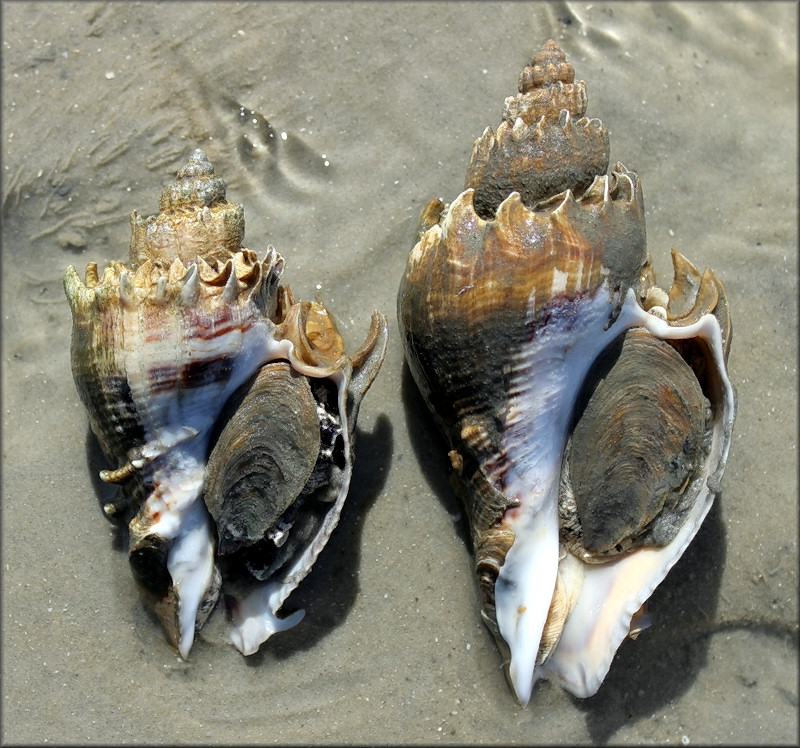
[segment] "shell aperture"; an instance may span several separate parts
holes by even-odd
[[[299,622],[302,610],[284,619],[278,616],[281,606],[310,570],[337,524],[347,494],[353,462],[353,436],[359,407],[384,358],[388,330],[385,316],[374,311],[369,332],[359,351],[348,356],[332,316],[320,302],[295,302],[289,288],[280,284],[285,260],[270,245],[263,259],[241,245],[244,234],[243,207],[227,202],[225,186],[202,151],[197,149],[162,195],[159,215],[143,218],[133,211],[129,264],[113,261],[100,276],[95,262],[88,265],[84,283],[71,266],[63,279],[73,318],[71,353],[73,376],[92,429],[113,468],[100,473],[105,481],[119,484],[121,497],[105,506],[107,515],[128,525],[130,565],[144,601],[157,615],[171,644],[186,658],[195,637],[225,589],[233,615],[232,641],[244,654],[252,654],[271,634]]]
[[[657,286],[647,249],[642,190],[638,175],[619,163],[608,173],[609,136],[601,120],[586,117],[587,91],[556,43],[549,39],[520,75],[518,95],[506,98],[502,122],[475,141],[463,192],[449,204],[434,199],[423,211],[418,244],[411,250],[398,295],[398,317],[409,369],[436,422],[449,441],[454,477],[469,520],[483,619],[496,638],[514,694],[525,706],[538,679],[548,677],[581,698],[597,692],[635,615],[688,546],[712,504],[727,458],[736,405],[726,366],[732,328],[724,287],[711,269],[701,274],[683,255],[673,252],[674,280],[669,290]]]

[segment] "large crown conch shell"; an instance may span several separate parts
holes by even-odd
[[[88,264],[84,284],[73,266],[65,272],[65,289],[73,314],[71,361],[77,390],[88,411],[90,425],[113,469],[102,472],[103,480],[120,485],[122,498],[107,505],[105,512],[129,524],[129,561],[143,597],[159,618],[169,640],[184,658],[224,587],[233,621],[231,639],[244,655],[253,653],[270,635],[300,621],[302,610],[284,618],[277,615],[285,600],[308,573],[338,522],[352,473],[354,428],[360,403],[383,362],[387,337],[387,319],[376,310],[365,342],[355,354],[347,355],[331,314],[320,302],[295,302],[288,288],[280,285],[285,260],[270,246],[262,259],[241,245],[244,233],[243,207],[226,201],[226,188],[203,152],[197,149],[160,198],[160,214],[144,219],[133,213],[129,265],[112,261],[100,277],[96,263]]]
[[[712,270],[701,272],[673,250],[674,280],[669,290],[657,287],[646,246],[642,191],[638,176],[620,163],[608,174],[608,134],[601,120],[585,118],[587,92],[556,43],[549,40],[521,75],[518,95],[506,98],[503,120],[495,132],[489,127],[474,145],[464,191],[448,205],[434,199],[422,214],[420,240],[410,253],[398,297],[398,316],[410,371],[451,446],[450,463],[469,518],[483,616],[502,652],[509,681],[520,704],[527,705],[537,679],[553,679],[578,697],[591,696],[600,686],[623,639],[640,627],[638,611],[688,546],[720,490],[735,414],[735,396],[726,369],[732,327],[724,288]]]

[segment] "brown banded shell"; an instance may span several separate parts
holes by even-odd
[[[284,620],[277,615],[286,598],[307,575],[338,522],[352,470],[354,429],[360,402],[380,368],[386,347],[386,317],[375,311],[368,336],[359,351],[348,356],[328,310],[319,302],[295,302],[288,288],[280,285],[284,259],[270,246],[262,259],[241,244],[244,236],[244,208],[227,202],[225,186],[202,151],[197,150],[162,194],[159,215],[142,218],[134,211],[131,217],[130,263],[112,262],[100,276],[96,263],[89,263],[83,283],[73,266],[67,269],[64,281],[73,316],[71,359],[75,383],[101,447],[112,467],[100,476],[120,486],[121,497],[106,507],[108,515],[128,524],[130,564],[145,603],[156,612],[171,643],[186,657],[196,634],[214,607],[222,587],[234,586],[232,641],[248,655],[273,633],[296,623],[302,612]],[[216,555],[248,546],[250,581],[221,576]],[[321,436],[337,423],[338,463],[332,464]],[[279,568],[263,538],[278,538],[283,549]],[[304,500],[311,492],[324,493],[323,509]]]
[[[448,442],[454,476],[469,519],[483,618],[497,639],[515,696],[526,705],[538,678],[552,678],[579,697],[598,690],[622,639],[637,625],[636,613],[685,550],[712,504],[728,456],[736,399],[725,368],[731,337],[730,315],[723,285],[710,269],[701,274],[681,255],[673,251],[674,281],[668,290],[657,286],[647,249],[642,190],[638,175],[618,162],[608,175],[609,133],[600,120],[587,118],[587,89],[554,41],[549,40],[520,75],[519,94],[506,98],[500,126],[486,129],[473,147],[463,192],[449,204],[434,198],[422,212],[419,241],[410,253],[398,296],[398,318],[410,372]]]

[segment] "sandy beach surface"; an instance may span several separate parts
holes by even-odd
[[[7,2],[2,4],[2,732],[3,744],[238,743],[534,743],[607,744],[798,743],[797,428],[797,5],[793,3],[149,3]],[[643,179],[649,249],[663,284],[671,280],[670,248],[717,272],[727,291],[735,330],[728,370],[738,393],[738,416],[721,494],[691,546],[650,600],[652,628],[623,644],[598,695],[581,701],[547,681],[537,684],[529,707],[519,707],[506,683],[496,645],[481,620],[463,510],[449,488],[447,449],[434,429],[405,365],[395,314],[397,290],[423,206],[434,196],[450,202],[461,191],[472,145],[488,125],[495,127],[521,70],[547,37],[558,41],[589,88],[589,112],[610,128],[611,162],[621,161]],[[130,212],[155,213],[161,190],[197,146],[205,150],[228,186],[228,197],[245,206],[246,245],[262,254],[270,243],[286,258],[285,280],[298,298],[323,297],[352,350],[364,340],[373,308],[390,316],[390,338],[383,368],[361,407],[353,485],[338,528],[310,574],[285,606],[307,611],[303,622],[246,659],[227,642],[226,621],[219,610],[201,632],[186,662],[171,649],[139,600],[119,535],[100,509],[109,492],[97,479],[97,454],[70,371],[71,315],[61,284],[66,266],[127,259]]]

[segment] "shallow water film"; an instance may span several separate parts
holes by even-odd
[[[3,411],[2,532],[2,740],[7,743],[576,743],[797,743],[797,6],[792,3],[44,3],[3,3],[2,376]],[[721,494],[687,552],[649,600],[653,626],[622,645],[598,694],[580,701],[550,682],[538,682],[526,710],[514,702],[493,638],[481,621],[463,510],[449,485],[447,453],[405,366],[394,314],[398,284],[427,201],[459,195],[474,139],[499,123],[504,98],[515,93],[520,70],[548,37],[557,41],[589,88],[589,115],[601,118],[611,132],[611,158],[638,172],[643,185],[648,244],[659,280],[669,283],[671,248],[716,271],[729,295],[734,331],[728,371],[738,393],[738,414]],[[391,318],[384,366],[361,407],[352,487],[338,527],[309,576],[286,603],[286,611],[306,609],[302,624],[276,635],[249,659],[231,647],[222,610],[199,633],[187,662],[170,649],[136,594],[122,537],[101,511],[112,489],[96,477],[103,464],[69,371],[70,310],[61,285],[65,267],[128,258],[130,212],[155,213],[161,189],[198,146],[227,182],[229,200],[245,205],[246,246],[262,255],[270,243],[286,258],[285,280],[299,299],[323,298],[350,349],[359,347],[375,308]]]

